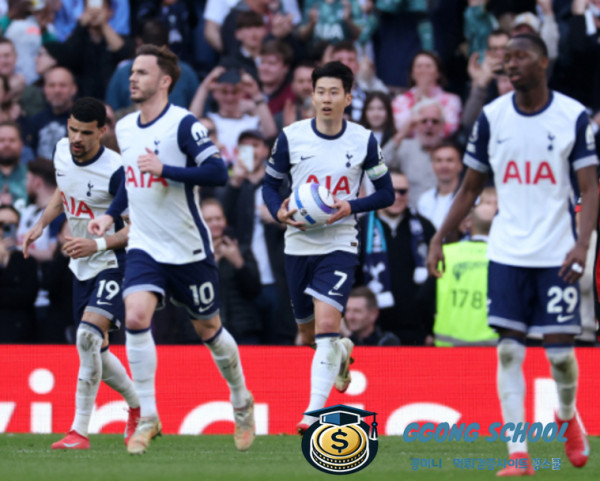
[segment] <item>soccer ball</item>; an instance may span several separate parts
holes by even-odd
[[[313,182],[309,183],[305,183],[296,188],[292,194],[288,207],[289,211],[297,209],[297,212],[292,216],[293,220],[304,223],[305,227],[315,227],[324,225],[331,215],[336,210],[332,207],[335,201],[330,191],[316,183]]]

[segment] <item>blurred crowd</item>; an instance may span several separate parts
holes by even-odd
[[[283,268],[283,228],[269,216],[260,193],[271,145],[280,130],[295,121],[313,116],[311,73],[315,66],[335,59],[349,66],[356,76],[347,118],[374,131],[392,173],[396,199],[392,207],[360,218],[361,264],[343,328],[360,345],[433,345],[436,314],[436,281],[426,275],[427,244],[442,221],[461,182],[463,150],[472,127],[485,104],[513,89],[503,70],[504,47],[512,35],[525,32],[541,36],[548,48],[551,63],[548,80],[551,88],[576,98],[587,107],[596,134],[600,125],[600,0],[4,0],[0,2],[0,342],[74,343],[69,262],[61,247],[70,234],[63,218],[58,218],[32,247],[32,257],[24,259],[18,247],[23,236],[39,218],[56,186],[52,157],[55,143],[65,135],[70,108],[77,97],[90,96],[106,101],[108,128],[103,144],[118,151],[114,130],[116,121],[134,109],[129,98],[128,77],[136,46],[146,43],[169,46],[179,57],[183,74],[169,97],[172,103],[188,108],[205,125],[231,171],[226,188],[202,191],[202,211],[212,235],[221,278],[221,316],[239,344],[294,344],[296,333]],[[181,310],[170,307],[156,314],[153,327],[156,343],[200,343]],[[479,204],[493,206],[468,217],[449,242],[486,235],[495,212],[495,192],[490,186],[481,197]],[[583,342],[595,344],[595,278],[592,274],[596,249],[594,244],[581,290],[587,295]]]

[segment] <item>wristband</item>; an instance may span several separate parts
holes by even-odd
[[[107,250],[107,243],[105,238],[97,238],[99,239],[94,239],[97,246],[97,252],[101,252]]]

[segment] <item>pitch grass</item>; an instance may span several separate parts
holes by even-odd
[[[51,451],[50,444],[59,439],[60,435],[4,434],[0,436],[0,480],[21,481],[94,481],[98,480],[117,481],[157,480],[176,481],[187,480],[202,481],[209,480],[270,481],[344,479],[330,474],[319,472],[307,463],[301,452],[300,436],[258,436],[250,451],[241,454],[234,449],[232,436],[164,436],[154,441],[145,455],[133,457],[127,454],[121,437],[116,435],[91,435],[91,451]],[[506,458],[506,447],[500,442],[487,443],[483,438],[474,443],[454,442],[405,443],[401,437],[380,437],[378,456],[364,471],[349,475],[351,480],[426,480],[455,480],[496,479],[492,471],[461,470],[453,467],[453,458]],[[573,469],[565,457],[562,444],[538,442],[530,446],[531,456],[543,458],[561,457],[561,469],[553,471],[549,469],[536,472],[536,479],[573,480],[600,480],[600,437],[590,438],[592,456],[584,469]],[[442,459],[442,469],[429,469],[411,470],[410,457]]]

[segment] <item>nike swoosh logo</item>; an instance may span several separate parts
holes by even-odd
[[[333,296],[343,296],[343,294],[334,292],[331,289],[328,293],[328,295]]]
[[[510,139],[508,138],[504,138],[506,139],[498,139],[497,142],[499,144],[503,143],[508,140]]]
[[[207,306],[203,308],[201,307],[198,308],[198,312],[201,313],[206,311],[212,307],[214,303],[212,303]]]
[[[112,305],[112,303],[111,302],[97,301],[97,304],[100,305]]]
[[[75,442],[77,443],[64,443],[64,446],[69,448],[74,447],[80,444],[80,442]]]
[[[302,161],[315,157],[314,155],[309,155],[311,156],[301,156],[300,159]]]
[[[574,318],[574,315],[562,316],[564,315],[559,315],[557,318],[557,322],[562,323],[566,322]]]

